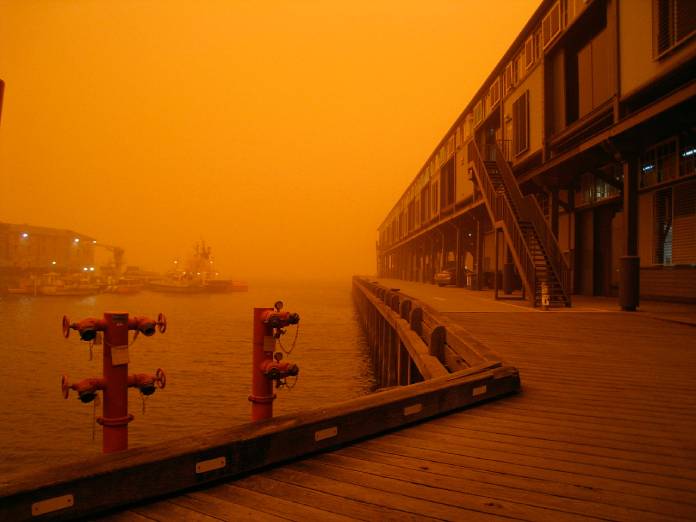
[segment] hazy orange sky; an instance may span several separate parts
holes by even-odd
[[[166,271],[174,258],[188,255],[195,241],[203,238],[211,245],[219,267],[229,276],[246,277],[279,270],[286,274],[344,275],[375,272],[376,228],[538,5],[540,0],[434,1],[289,1],[283,2],[163,0],[0,0],[0,77],[7,83],[0,132],[0,221],[68,228],[126,248],[126,262]]]

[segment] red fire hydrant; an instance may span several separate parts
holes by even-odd
[[[103,452],[108,453],[126,450],[128,446],[128,424],[135,417],[128,413],[128,387],[136,387],[145,395],[152,395],[157,387],[164,388],[166,384],[166,377],[161,367],[153,374],[128,374],[129,353],[128,330],[134,330],[147,336],[152,336],[157,329],[160,333],[165,333],[167,325],[166,318],[161,312],[156,321],[145,317],[129,317],[128,312],[105,312],[103,319],[89,318],[71,324],[67,317],[63,317],[62,329],[65,338],[69,337],[70,329],[77,330],[82,341],[94,341],[98,332],[104,332],[103,351],[103,377],[86,379],[70,384],[66,376],[62,377],[61,386],[64,398],[68,398],[70,388],[77,391],[79,399],[85,403],[95,400],[97,391],[103,390],[103,416],[96,421],[103,426]]]
[[[282,353],[275,351],[276,340],[285,332],[284,328],[290,325],[297,325],[300,319],[298,313],[281,312],[282,302],[278,301],[275,308],[254,308],[253,341],[252,392],[249,398],[252,404],[252,421],[267,419],[271,418],[273,413],[273,402],[276,396],[273,390],[273,382],[278,388],[288,376],[298,376],[299,368],[296,364],[286,361],[282,361]]]

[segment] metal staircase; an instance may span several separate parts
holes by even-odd
[[[499,147],[494,144],[487,145],[493,148],[491,156],[496,160],[484,161],[474,140],[471,148],[475,165],[474,171],[487,209],[496,229],[502,229],[514,261],[528,295],[533,296],[533,306],[543,305],[544,297],[548,296],[548,306],[571,306],[570,289],[570,270],[560,251],[558,244],[535,198],[531,195],[523,196],[512,171]]]

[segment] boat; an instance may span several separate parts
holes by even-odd
[[[149,281],[147,288],[157,292],[190,294],[207,293],[220,293],[243,292],[248,291],[248,284],[242,281],[219,279],[219,273],[215,270],[211,248],[201,241],[194,246],[194,254],[187,263],[185,268],[179,268],[178,260],[174,262],[177,268],[169,272],[162,278]]]
[[[56,272],[43,275],[37,286],[37,295],[48,296],[84,296],[97,294],[99,291],[99,286],[90,282],[88,279],[81,279],[67,277],[61,278]]]
[[[112,293],[122,295],[130,295],[138,293],[145,287],[145,283],[139,279],[128,277],[121,277],[115,282],[107,284],[104,289],[104,293]]]

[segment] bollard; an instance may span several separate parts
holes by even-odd
[[[160,313],[156,321],[143,317],[129,317],[128,312],[105,312],[103,319],[89,318],[71,324],[67,317],[63,317],[63,336],[69,338],[70,329],[78,330],[81,340],[92,342],[96,337],[98,332],[104,332],[103,353],[103,377],[86,379],[70,385],[66,376],[62,376],[61,387],[64,398],[68,398],[71,389],[77,392],[80,400],[85,403],[93,402],[99,390],[103,391],[103,415],[96,420],[103,427],[103,453],[111,453],[128,449],[128,423],[134,419],[133,415],[128,413],[128,387],[136,387],[145,395],[152,395],[157,387],[164,388],[166,384],[166,376],[161,368],[154,374],[138,374],[128,375],[129,353],[128,330],[134,330],[147,336],[152,336],[157,329],[161,334],[166,331],[166,317]]]
[[[300,319],[297,313],[281,312],[282,302],[278,300],[274,308],[254,308],[253,339],[252,390],[249,400],[252,404],[252,421],[262,420],[272,418],[273,412],[273,402],[276,396],[273,390],[273,382],[277,389],[284,384],[287,376],[298,376],[299,368],[296,364],[286,361],[282,361],[283,356],[282,352],[275,352],[276,341],[285,333],[285,327],[298,324]]]

